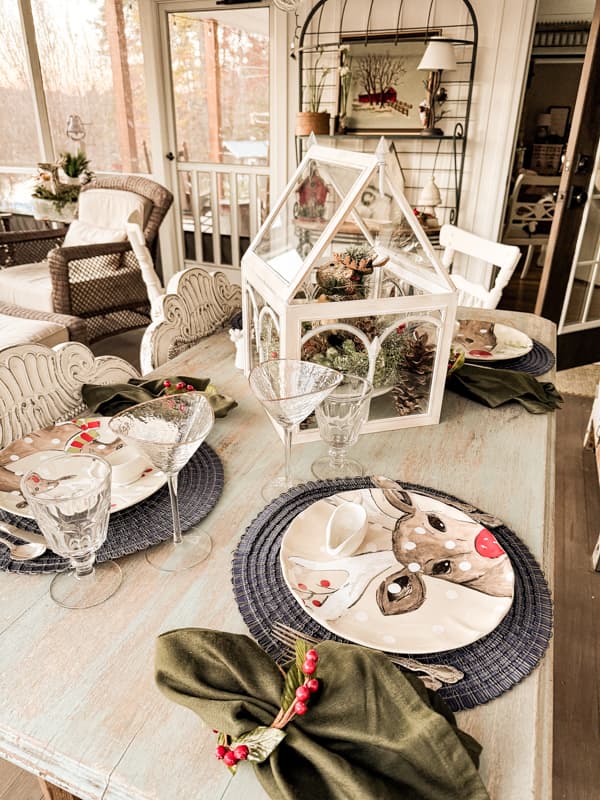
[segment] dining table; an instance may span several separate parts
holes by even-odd
[[[249,764],[242,764],[234,776],[215,757],[215,734],[187,709],[168,701],[154,683],[155,640],[162,632],[185,627],[207,628],[236,633],[248,633],[232,592],[231,558],[247,527],[265,506],[259,487],[282,470],[283,447],[271,422],[250,390],[246,375],[234,365],[234,347],[225,330],[205,339],[156,370],[155,375],[209,376],[219,391],[236,399],[237,407],[215,422],[207,440],[224,466],[224,487],[218,502],[200,524],[214,542],[209,557],[193,569],[167,574],[151,567],[140,552],[118,559],[124,576],[119,590],[101,606],[70,611],[54,603],[48,591],[52,575],[0,573],[0,756],[38,776],[46,785],[47,797],[87,800],[264,800],[267,796]],[[532,414],[514,402],[492,409],[446,390],[439,424],[362,435],[351,453],[365,464],[367,472],[434,488],[464,500],[499,517],[528,546],[552,587],[555,426],[554,413]],[[458,725],[482,743],[481,774],[492,800],[548,800],[551,796],[552,736],[552,645],[535,670],[499,698],[457,714]],[[555,352],[555,325],[541,317],[517,312],[460,308],[459,316],[510,324]],[[293,471],[308,482],[312,460],[325,453],[324,443],[316,441],[293,446]],[[552,370],[541,380],[553,380]]]

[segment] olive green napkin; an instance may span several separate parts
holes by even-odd
[[[252,764],[263,787],[274,800],[392,800],[490,800],[476,769],[481,748],[473,738],[456,728],[453,715],[433,692],[429,693],[417,678],[400,673],[384,654],[367,648],[328,641],[317,645],[319,655],[318,676],[322,687],[304,716],[294,718],[285,728],[287,736],[264,762]],[[277,665],[249,637],[210,630],[189,628],[163,633],[156,642],[156,683],[168,698],[195,711],[208,727],[236,736],[272,722],[280,706],[283,677]],[[227,768],[215,759],[215,770]],[[233,780],[240,780],[247,763]]]
[[[539,382],[532,376],[526,373],[512,370],[483,367],[469,364],[465,364],[448,376],[446,384],[447,388],[457,393],[488,406],[494,408],[510,401],[518,402],[531,413],[547,413],[559,407],[564,400],[551,382]]]
[[[122,383],[105,385],[87,384],[82,385],[82,398],[88,409],[92,412],[104,416],[112,416],[121,411],[134,405],[154,399],[167,393],[163,381],[170,381],[171,387],[175,387],[178,382],[183,382],[187,385],[191,385],[198,391],[202,391],[210,402],[216,417],[225,417],[229,411],[237,406],[237,402],[230,397],[219,393],[215,386],[211,384],[209,378],[197,378],[182,376],[168,376],[164,378],[149,380],[131,379],[128,383]]]

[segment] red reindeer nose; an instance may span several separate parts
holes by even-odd
[[[482,528],[476,537],[474,542],[477,553],[483,557],[490,558],[496,558],[506,553],[499,544],[494,536],[489,530]]]

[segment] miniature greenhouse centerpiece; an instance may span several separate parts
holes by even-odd
[[[456,293],[427,236],[399,187],[383,139],[375,155],[312,145],[242,260],[242,284],[246,371],[266,359],[287,358],[309,360],[370,379],[375,389],[363,433],[438,423],[456,314]],[[296,441],[319,437],[314,420],[306,420],[295,434]]]

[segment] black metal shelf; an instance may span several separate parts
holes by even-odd
[[[374,149],[373,142],[383,136],[394,145],[401,169],[411,179],[405,181],[405,193],[410,204],[416,207],[420,188],[430,178],[434,169],[443,200],[438,209],[443,213],[443,222],[456,222],[459,212],[464,170],[478,38],[477,20],[470,0],[447,0],[443,2],[410,0],[317,0],[305,19],[293,48],[299,71],[299,111],[308,110],[306,103],[307,89],[315,74],[327,71],[321,109],[336,118],[338,112],[340,48],[351,43],[353,48],[364,43],[366,53],[370,44],[385,43],[389,48],[400,47],[407,42],[426,44],[436,37],[455,44],[457,71],[445,73],[443,83],[449,95],[443,107],[445,112],[437,124],[445,131],[443,135],[426,135],[412,127],[408,129],[360,129],[318,137],[336,146],[355,139],[363,142],[362,149]],[[297,157],[301,158],[306,148],[307,135],[297,135]]]

